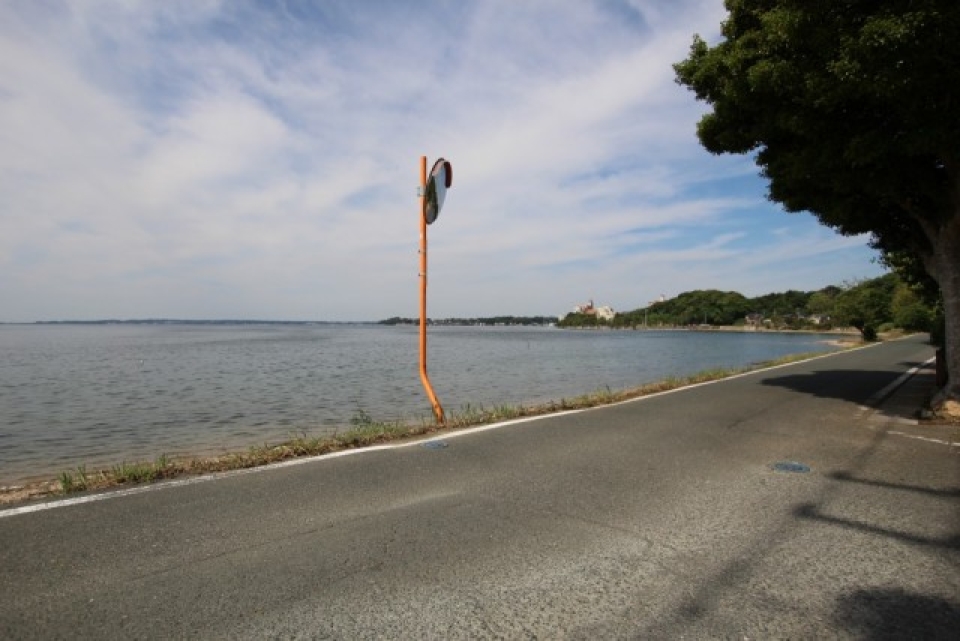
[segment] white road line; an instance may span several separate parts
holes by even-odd
[[[581,412],[585,410],[569,410],[551,414],[511,420],[493,424],[474,427],[448,433],[434,434],[429,437],[400,443],[392,443],[339,451],[317,456],[292,459],[267,465],[162,482],[118,490],[108,490],[101,493],[50,501],[13,508],[0,511],[0,519],[25,514],[124,497],[191,485],[248,474],[305,464],[339,457],[363,454],[378,451],[399,449],[417,446],[435,440],[448,440],[503,427]]]
[[[932,356],[931,358],[912,368],[907,371],[895,380],[874,394],[864,402],[864,404],[859,406],[858,419],[863,419],[877,411],[880,404],[897,389],[918,372],[922,369],[934,363],[936,358]],[[913,424],[918,424],[918,420],[900,418],[897,422]]]
[[[935,362],[934,356],[923,363],[910,369],[895,380],[871,396],[864,404],[870,406],[876,405],[883,400],[920,370]]]
[[[902,436],[908,438],[939,444],[946,445],[950,447],[960,447],[960,443],[927,437],[916,435],[912,435],[897,431],[890,431],[889,434]]]

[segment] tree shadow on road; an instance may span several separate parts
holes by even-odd
[[[859,404],[865,403],[873,395],[897,379],[904,372],[896,371],[827,370],[803,374],[794,374],[765,378],[761,380],[762,385],[781,387],[822,398],[838,399]]]
[[[960,603],[949,601],[939,597],[913,593],[897,588],[880,588],[876,589],[861,589],[842,596],[838,600],[834,615],[835,622],[861,639],[880,641],[908,639],[956,639],[960,626]]]
[[[794,508],[794,515],[799,519],[815,520],[823,523],[841,527],[854,531],[871,535],[888,537],[904,543],[960,551],[960,533],[944,538],[933,538],[904,531],[897,530],[845,517],[829,515],[821,511],[817,505],[812,503],[804,503]]]
[[[875,480],[856,477],[845,471],[836,471],[826,475],[834,480],[859,484],[872,487],[913,492],[937,497],[954,498],[960,498],[960,487],[956,488],[941,488],[927,487]]]

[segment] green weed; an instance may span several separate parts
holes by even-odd
[[[74,480],[72,474],[66,471],[60,473],[58,479],[62,493],[67,494],[76,491]]]
[[[61,492],[65,494],[87,490],[91,483],[87,473],[85,464],[76,468],[75,472],[64,471],[58,476]]]

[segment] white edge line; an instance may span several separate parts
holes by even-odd
[[[289,467],[330,459],[379,451],[400,449],[417,446],[431,441],[451,439],[518,424],[576,413],[584,411],[580,409],[575,409],[537,416],[510,420],[498,423],[462,429],[457,431],[399,443],[385,444],[343,450],[315,456],[292,459],[266,465],[215,473],[117,490],[107,490],[96,494],[57,500],[0,510],[0,519],[13,516],[78,505],[202,483],[249,474]]]
[[[882,344],[876,343],[844,350],[830,352],[809,358],[741,373],[714,380],[692,384],[668,390],[591,408],[568,410],[531,417],[520,418],[471,428],[401,443],[386,444],[350,449],[309,457],[298,458],[266,465],[162,482],[119,490],[107,490],[98,494],[57,500],[0,510],[0,519],[25,514],[101,501],[197,484],[249,474],[306,464],[329,459],[378,451],[399,449],[417,446],[433,440],[448,440],[496,429],[535,421],[642,401],[670,394],[796,365]]]
[[[960,443],[951,442],[933,438],[916,435],[913,435],[897,431],[890,431],[889,434],[894,435],[898,435],[907,438],[944,445],[951,447],[960,447]]]
[[[882,401],[896,389],[917,373],[917,372],[935,362],[935,357],[932,357],[919,365],[913,367],[907,371],[895,380],[874,394],[864,402],[867,407],[872,406]]]

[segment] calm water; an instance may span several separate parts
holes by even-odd
[[[211,454],[281,440],[300,432],[316,435],[347,426],[360,409],[378,420],[431,416],[418,373],[418,330],[412,327],[293,325],[62,325],[58,326],[0,326],[0,485],[50,476],[83,463],[92,468],[136,460],[151,460],[160,455]],[[469,404],[476,406],[531,404],[567,398],[604,388],[619,389],[711,368],[739,366],[792,353],[830,350],[824,336],[738,333],[569,331],[546,328],[493,328],[441,327],[429,329],[429,371],[435,390],[448,413]]]

